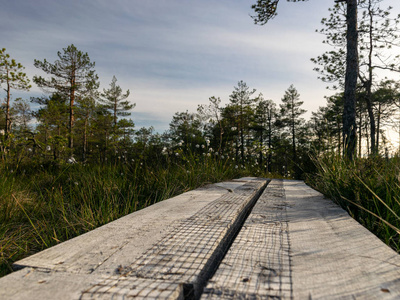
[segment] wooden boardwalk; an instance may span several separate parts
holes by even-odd
[[[0,279],[0,299],[233,299],[400,299],[400,256],[354,220],[342,209],[300,181],[284,180],[269,180],[258,178],[244,178],[237,180],[215,184],[180,195],[124,217],[97,229],[15,263],[16,272]]]

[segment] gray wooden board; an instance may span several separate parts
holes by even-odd
[[[235,189],[241,186],[246,182],[227,182],[201,188],[155,204],[151,206],[123,217],[87,233],[14,263],[14,267],[19,268],[29,266],[76,273],[86,273],[113,274],[119,265],[129,264],[151,247],[166,235],[183,220],[195,214],[205,206],[225,194],[229,193],[229,189]]]
[[[273,180],[260,198],[215,274],[209,281],[201,299],[380,299],[400,299],[400,256],[352,218],[340,207],[300,181],[284,180],[281,189],[277,180]]]
[[[292,289],[289,247],[288,229],[282,181],[273,180],[268,186],[253,209],[213,277],[208,282],[201,299],[265,299],[269,298],[280,299],[290,299],[292,295]]]
[[[183,299],[183,286],[180,284],[162,281],[135,278],[135,280],[113,276],[107,276],[95,274],[81,274],[44,270],[29,268],[25,268],[1,279],[0,290],[0,299],[28,299],[32,300],[53,299],[61,300],[112,299]]]
[[[102,279],[89,274],[74,274],[63,272],[51,272],[48,270],[33,269],[28,267],[13,273],[0,279],[0,299],[5,300],[11,299],[14,300],[24,299],[28,300],[53,299],[65,300],[69,299],[76,300],[80,298],[82,292],[94,284],[101,282]]]
[[[310,188],[300,181],[284,181],[284,187],[286,196],[290,243],[292,265],[293,299],[400,299],[400,256],[352,218],[341,208],[318,192]]]

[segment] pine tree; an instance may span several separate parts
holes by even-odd
[[[6,48],[0,49],[0,85],[5,84],[6,99],[5,104],[5,132],[6,138],[10,132],[11,128],[11,117],[10,112],[11,104],[10,106],[11,94],[11,89],[22,90],[29,90],[31,86],[29,83],[30,81],[25,73],[21,72],[24,68],[21,64],[16,62],[15,59],[11,59],[9,54],[5,53]]]
[[[282,99],[282,104],[280,104],[281,114],[281,121],[283,125],[287,130],[290,135],[292,144],[292,159],[295,164],[297,161],[297,144],[298,136],[300,132],[302,127],[304,126],[305,120],[301,116],[307,111],[301,108],[303,101],[300,101],[300,95],[296,89],[292,84],[286,91]]]
[[[198,114],[187,112],[176,112],[173,117],[169,125],[169,136],[175,143],[180,144],[183,142],[186,145],[193,145],[202,143],[204,140],[202,134],[201,121],[198,117]]]
[[[256,89],[251,90],[242,79],[235,88],[234,86],[234,90],[230,96],[230,105],[236,112],[237,123],[237,127],[239,138],[239,144],[237,148],[237,157],[239,154],[243,162],[244,159],[245,151],[245,147],[247,143],[245,137],[249,135],[250,123],[252,112],[252,107],[255,103],[255,99],[251,97],[256,91]]]
[[[254,122],[253,129],[255,132],[255,137],[259,144],[259,157],[258,162],[261,167],[264,163],[264,153],[267,153],[266,157],[267,159],[265,166],[266,171],[271,172],[272,157],[273,145],[273,138],[276,133],[276,128],[275,123],[277,116],[277,111],[276,104],[271,100],[264,100],[262,93],[258,97],[258,102],[254,113],[253,122]]]
[[[96,99],[98,98],[98,94],[97,90],[93,89],[87,93],[84,97],[79,97],[77,100],[77,114],[79,118],[78,122],[80,122],[82,126],[82,156],[82,160],[85,162],[87,159],[88,146],[88,142],[89,128],[91,124],[91,119],[95,118],[96,108]]]
[[[117,79],[114,75],[113,77],[109,89],[103,89],[103,93],[101,93],[100,103],[102,103],[106,109],[112,113],[113,117],[114,129],[114,134],[117,130],[118,116],[128,116],[132,113],[128,112],[135,107],[135,103],[131,104],[127,99],[130,95],[130,91],[128,89],[124,95],[120,86],[116,85]]]
[[[224,130],[221,117],[221,112],[222,108],[220,107],[221,103],[221,99],[213,96],[209,98],[209,102],[210,102],[208,106],[204,105],[199,105],[197,111],[203,122],[207,122],[208,123],[204,126],[209,128],[210,133],[214,130],[218,136],[218,152],[222,154],[222,147]]]
[[[46,79],[40,76],[34,76],[33,81],[40,87],[49,92],[56,92],[69,100],[69,147],[73,152],[74,142],[74,132],[75,114],[74,116],[75,102],[77,97],[84,97],[87,91],[98,87],[98,77],[95,73],[94,67],[95,63],[90,61],[88,54],[81,51],[79,51],[73,44],[64,49],[62,54],[59,50],[57,54],[59,58],[53,64],[44,59],[44,61],[34,60],[35,67],[41,69],[46,73],[52,75],[51,79]]]
[[[12,106],[12,108],[15,112],[15,120],[20,132],[24,133],[28,131],[29,131],[29,127],[28,123],[32,118],[32,112],[29,103],[21,98],[17,98]]]

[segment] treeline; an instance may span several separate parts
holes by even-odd
[[[48,96],[11,100],[11,90],[30,90],[30,82],[21,65],[2,49],[0,53],[1,82],[7,95],[1,107],[0,122],[0,149],[2,162],[16,166],[26,163],[51,164],[76,163],[92,163],[145,161],[149,164],[159,164],[172,157],[177,160],[184,153],[212,156],[230,162],[234,167],[241,168],[249,165],[267,173],[273,173],[300,178],[303,173],[312,171],[313,165],[308,157],[330,151],[340,155],[343,151],[342,130],[343,95],[339,93],[327,99],[327,105],[319,108],[307,122],[304,118],[303,102],[297,89],[292,85],[285,91],[279,105],[248,87],[244,81],[239,81],[230,95],[228,104],[222,106],[220,97],[211,97],[208,104],[199,106],[197,112],[177,112],[173,117],[168,130],[162,134],[155,133],[153,127],[135,129],[133,120],[126,118],[135,105],[127,100],[130,92],[122,90],[114,76],[108,89],[99,90],[99,80],[94,69],[95,65],[86,54],[71,45],[58,54],[59,59],[53,62],[35,60],[34,65],[49,75],[49,79],[35,75],[32,81],[46,92]],[[399,105],[400,83],[387,80],[381,83],[378,88],[370,93],[360,90],[357,109],[359,140],[359,156],[363,152],[361,144],[374,151],[385,150],[387,140],[383,129],[398,122],[392,118]],[[373,114],[377,117],[375,137],[373,141],[369,132],[371,111],[366,99],[373,100]],[[40,106],[35,112],[30,109],[30,102]]]

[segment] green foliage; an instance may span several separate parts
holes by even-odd
[[[68,130],[69,147],[73,152],[74,142],[74,133],[73,129],[75,124],[75,101],[79,98],[87,97],[87,94],[99,87],[98,78],[94,69],[95,63],[90,61],[88,54],[78,50],[72,43],[68,48],[63,48],[63,54],[59,51],[57,54],[59,58],[53,64],[44,59],[43,61],[35,60],[34,65],[46,73],[53,76],[49,79],[39,76],[34,76],[33,81],[41,88],[45,91],[50,93],[54,92],[58,94],[61,98],[68,99],[69,117]]]
[[[29,90],[31,86],[29,83],[30,81],[26,74],[21,71],[25,68],[19,63],[17,63],[15,59],[11,59],[9,54],[5,53],[6,49],[0,49],[0,85],[5,85],[6,97],[4,105],[4,111],[5,115],[4,128],[6,137],[10,133],[12,124],[11,113],[10,111],[11,107],[10,99],[11,101],[11,89],[22,90]]]
[[[30,81],[26,74],[22,72],[24,68],[21,63],[17,63],[15,59],[11,59],[9,54],[5,53],[6,49],[0,49],[0,83],[3,84],[5,83],[10,86],[11,89],[24,90],[29,90],[31,86],[29,83]]]
[[[264,99],[261,93],[258,97],[258,103],[256,107],[255,112],[253,119],[252,128],[254,131],[254,137],[256,142],[258,153],[258,161],[261,167],[265,164],[265,170],[271,173],[272,169],[272,150],[275,145],[276,146],[272,139],[276,136],[280,129],[276,126],[276,122],[278,118],[278,114],[277,110],[276,105],[272,100],[264,100]]]
[[[357,102],[365,102],[365,108],[368,113],[366,116],[369,120],[369,126],[370,152],[375,155],[379,150],[379,133],[380,111],[376,111],[377,104],[374,95],[374,88],[378,86],[376,70],[381,69],[399,72],[399,68],[400,56],[391,54],[387,49],[399,46],[399,18],[391,18],[390,15],[392,8],[382,9],[381,4],[382,0],[363,0],[357,2],[358,14],[360,17],[357,21],[357,28],[358,40],[357,44],[359,55],[358,72],[359,90],[365,90],[363,97],[358,97]],[[348,6],[344,3],[337,3],[330,10],[330,18],[323,18],[321,23],[325,27],[318,31],[326,36],[324,43],[331,45],[333,49],[311,60],[319,66],[314,69],[320,74],[320,79],[327,83],[335,89],[343,88],[345,83],[345,78],[347,47],[346,25]]]
[[[116,85],[117,78],[113,76],[110,86],[109,90],[104,89],[100,99],[100,103],[102,103],[106,109],[110,111],[113,115],[114,125],[115,131],[117,127],[117,120],[118,116],[129,116],[130,114],[128,111],[134,108],[136,104],[132,104],[126,100],[129,96],[130,92],[128,89],[124,95],[120,86]]]
[[[60,51],[56,52],[59,59],[52,64],[45,59],[42,61],[34,59],[34,65],[46,73],[54,76],[49,79],[47,79],[41,76],[34,76],[33,81],[40,87],[47,91],[51,92],[56,91],[60,94],[68,98],[77,93],[85,91],[91,85],[95,85],[98,78],[94,70],[95,63],[90,61],[88,54],[78,50],[72,43],[68,48],[63,48],[63,53]]]
[[[256,15],[252,17],[255,23],[255,24],[264,25],[270,20],[276,16],[277,14],[277,8],[279,1],[280,0],[257,0],[256,4],[252,5],[252,10],[253,8],[256,14]],[[307,0],[286,0],[289,2],[294,2],[305,1]]]
[[[204,139],[202,129],[202,125],[201,121],[195,113],[190,113],[188,111],[184,112],[178,112],[174,115],[170,124],[170,128],[168,133],[170,140],[174,143],[182,143],[189,144],[193,146],[204,142]],[[193,147],[191,150],[195,150]]]

